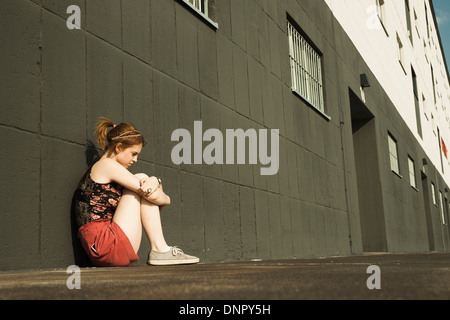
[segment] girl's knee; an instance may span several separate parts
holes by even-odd
[[[138,173],[133,176],[137,177],[140,181],[142,179],[149,178],[149,176],[147,174],[143,173]]]

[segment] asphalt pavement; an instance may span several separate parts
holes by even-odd
[[[177,266],[135,266],[116,268],[76,268],[11,272],[0,272],[0,300],[171,300],[196,301],[197,305],[202,300],[241,301],[304,300],[450,300],[450,253],[424,253],[422,254],[368,254],[355,256],[267,261],[249,261],[218,263],[211,263]],[[207,312],[207,309],[192,309],[193,312]],[[180,308],[179,312],[189,312],[188,304],[185,310]]]

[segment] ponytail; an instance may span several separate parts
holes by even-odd
[[[106,152],[108,128],[112,128],[116,125],[110,120],[104,117],[100,117],[98,122],[97,125],[95,132],[97,136],[97,141],[102,150]]]
[[[132,125],[128,123],[121,123],[116,126],[112,121],[107,118],[103,117],[99,117],[95,132],[97,136],[97,141],[99,145],[105,153],[115,149],[113,148],[120,143],[123,147],[129,147],[133,145],[140,144],[145,145],[146,143],[143,137],[137,129]],[[110,130],[108,129],[113,128]]]

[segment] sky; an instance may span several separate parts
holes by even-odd
[[[438,23],[442,44],[443,45],[447,63],[447,65],[450,69],[450,0],[433,0],[436,16]]]

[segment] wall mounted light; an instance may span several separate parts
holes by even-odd
[[[360,74],[360,84],[362,88],[370,87],[371,86],[369,82],[368,78],[366,74]]]

